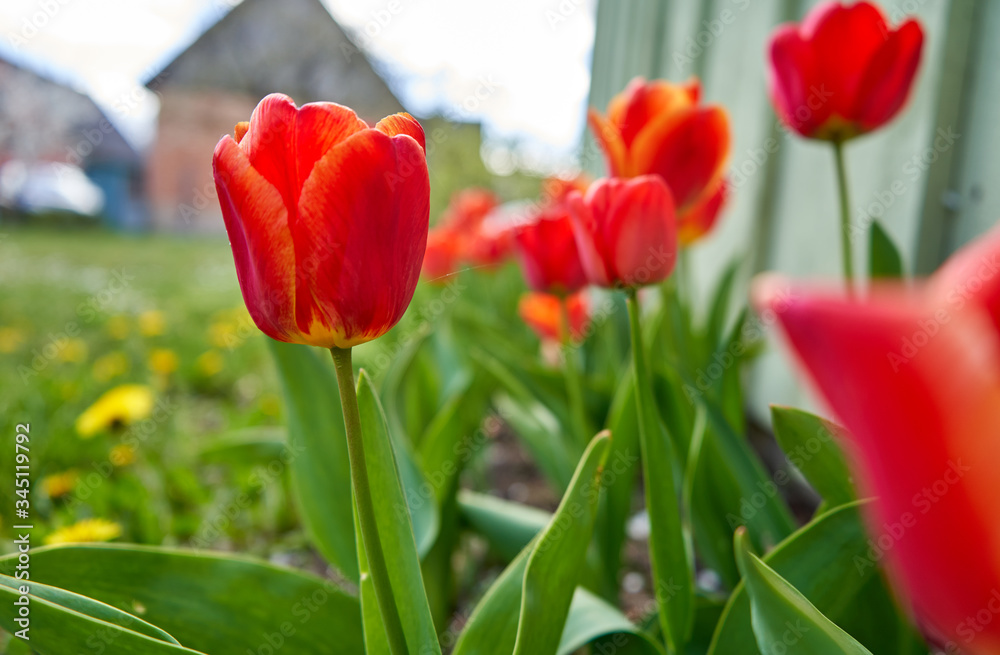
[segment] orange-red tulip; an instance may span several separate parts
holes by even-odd
[[[883,13],[875,4],[865,1],[848,6],[836,1],[827,1],[816,6],[801,24],[786,24],[776,30],[770,41],[769,85],[772,101],[779,116],[788,126],[806,137],[837,141],[842,141],[874,130],[891,120],[903,106],[910,92],[921,54],[923,33],[919,23],[911,19],[894,29],[890,28]]]
[[[493,193],[485,189],[469,188],[453,195],[448,206],[438,222],[430,231],[428,242],[428,251],[424,264],[424,276],[430,281],[437,280],[448,274],[457,272],[462,265],[478,267],[493,267],[503,262],[510,254],[512,247],[510,230],[493,219],[500,202]]]
[[[515,252],[529,286],[536,291],[565,296],[587,285],[587,277],[581,264],[568,207],[566,202],[558,202],[539,211],[533,221],[519,226],[513,232]]]
[[[793,348],[823,396],[851,434],[849,445],[865,492],[877,498],[871,515],[872,551],[857,567],[874,566],[882,557],[928,636],[943,647],[949,641],[971,655],[995,655],[1000,652],[1000,465],[1000,232],[996,232],[954,256],[941,272],[916,290],[893,287],[875,290],[867,299],[854,299],[830,292],[800,291],[787,298],[773,294],[774,284],[761,282],[757,291],[759,303],[775,312]]]
[[[593,183],[585,196],[575,191],[568,199],[576,242],[583,267],[591,284],[610,288],[637,287],[662,281],[672,272],[677,256],[677,228],[673,202],[670,191],[660,176],[648,175],[629,179],[605,178]]]
[[[297,108],[289,97],[275,93],[261,100],[248,124],[236,126],[237,139],[225,135],[216,147],[213,160],[216,185],[245,303],[258,328],[276,340],[327,347],[347,348],[381,336],[399,321],[413,296],[428,232],[429,182],[424,150],[424,134],[419,124],[407,114],[390,115],[371,128],[348,108],[332,103],[313,103]]]
[[[578,342],[583,340],[590,321],[590,306],[585,289],[565,298],[560,296],[544,293],[526,293],[519,302],[518,311],[523,321],[536,332],[540,339],[559,343]]]
[[[700,105],[701,86],[697,79],[681,86],[662,80],[647,81],[637,77],[608,106],[607,117],[591,109],[589,120],[594,135],[605,154],[610,176],[631,177],[649,174],[659,175],[665,180],[673,195],[683,245],[699,237],[713,226],[724,201],[724,172],[730,149],[730,133],[728,117],[722,107]]]

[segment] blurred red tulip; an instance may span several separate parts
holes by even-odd
[[[536,332],[540,339],[559,343],[578,342],[583,340],[590,321],[590,309],[586,291],[584,290],[564,298],[560,296],[544,293],[526,293],[520,300],[518,310],[523,321]],[[568,320],[569,334],[565,334]]]
[[[568,199],[575,238],[581,262],[590,282],[603,287],[637,287],[662,281],[672,272],[677,256],[677,228],[673,202],[670,191],[660,176],[647,175],[630,179],[606,178],[596,181],[584,196],[575,191]]]
[[[428,232],[429,186],[422,127],[410,116],[402,113],[387,117],[371,128],[350,109],[333,103],[313,103],[297,108],[289,97],[274,93],[261,100],[247,125],[237,126],[238,141],[227,135],[216,146],[213,162],[216,185],[244,299],[256,326],[276,340],[327,347],[347,348],[381,336],[399,321],[411,300],[418,277]]]
[[[631,177],[655,173],[664,179],[673,195],[684,245],[704,234],[712,227],[724,201],[724,172],[730,149],[729,117],[721,107],[699,105],[701,89],[697,79],[681,86],[664,80],[647,81],[637,77],[610,102],[606,118],[591,108],[589,115],[591,128],[606,157],[610,176]]]
[[[447,208],[436,225],[430,231],[428,242],[429,251],[425,260],[423,274],[430,282],[457,271],[461,266],[492,267],[500,264],[510,255],[512,248],[512,239],[509,228],[491,219],[499,205],[499,201],[493,193],[485,189],[469,188],[454,194]]]
[[[940,272],[915,291],[893,286],[875,290],[867,299],[854,299],[833,293],[801,292],[789,298],[774,293],[774,283],[761,282],[755,291],[760,305],[775,312],[795,352],[820,391],[851,434],[850,445],[864,490],[877,498],[870,517],[873,551],[858,567],[874,566],[884,554],[895,579],[928,636],[943,647],[949,641],[971,655],[1000,654],[1000,621],[975,618],[1000,612],[1000,475],[1000,257],[1000,230],[954,256]]]
[[[560,295],[569,294],[587,285],[587,278],[580,261],[568,207],[564,201],[540,210],[532,222],[518,226],[513,233],[515,251],[529,286],[536,291]]]
[[[791,128],[806,137],[836,141],[843,141],[874,130],[891,120],[903,106],[910,92],[921,54],[924,35],[919,24],[912,18],[894,30],[889,27],[882,12],[875,4],[865,1],[848,6],[836,1],[827,1],[816,6],[800,24],[784,24],[773,33],[769,49],[769,84],[772,101],[780,118]]]

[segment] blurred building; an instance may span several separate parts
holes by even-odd
[[[101,216],[113,227],[127,229],[139,227],[145,222],[142,195],[142,161],[139,154],[122,135],[108,116],[88,95],[75,87],[71,79],[60,79],[40,63],[0,52],[0,200],[6,208],[29,213],[63,212]]]
[[[153,223],[156,228],[172,230],[217,231],[224,228],[217,201],[211,169],[211,154],[222,135],[232,132],[236,122],[248,119],[257,102],[270,92],[288,93],[298,104],[329,99],[354,108],[369,123],[403,108],[387,84],[319,0],[245,0],[208,29],[148,82],[147,87],[158,95],[161,105],[156,139],[148,159],[148,191]]]

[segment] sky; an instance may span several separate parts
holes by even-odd
[[[483,121],[486,160],[497,168],[509,168],[512,161],[525,168],[556,169],[572,159],[583,130],[594,27],[594,0],[322,0],[330,11],[388,76],[405,106],[417,115],[444,113]],[[44,60],[81,83],[92,96],[110,110],[109,115],[138,146],[149,144],[158,107],[155,98],[141,84],[240,0],[3,0],[0,6],[0,54]]]

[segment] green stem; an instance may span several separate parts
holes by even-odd
[[[564,336],[562,347],[562,366],[570,408],[574,431],[585,449],[591,438],[595,434],[587,417],[582,385],[582,372],[578,362],[576,350],[572,345],[570,321],[567,299],[560,298],[560,312],[561,330]]]
[[[660,621],[668,651],[672,655],[682,651],[691,628],[693,593],[692,569],[687,549],[674,479],[672,445],[665,439],[661,429],[653,394],[653,389],[641,332],[639,303],[636,289],[631,288],[626,291],[635,381],[635,393],[646,506],[650,519],[649,549]]]
[[[832,141],[834,149],[840,206],[840,224],[843,267],[846,286],[849,294],[854,294],[854,281],[853,260],[850,229],[850,203],[847,178],[843,150],[843,141]]]
[[[368,475],[352,361],[352,352],[350,348],[342,349],[334,347],[331,351],[335,366],[346,431],[351,474],[362,540],[377,601],[392,655],[407,655],[408,652],[401,620],[399,616],[379,535]]]

